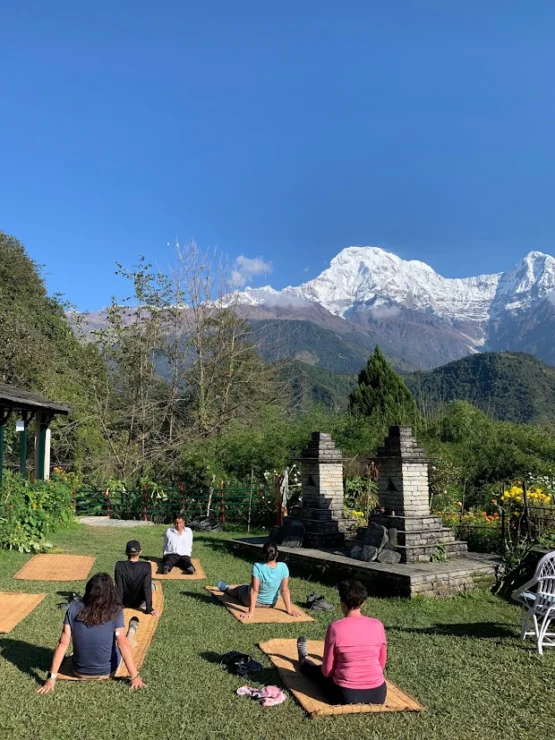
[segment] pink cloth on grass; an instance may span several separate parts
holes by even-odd
[[[282,690],[275,686],[267,686],[260,689],[247,686],[238,688],[236,693],[241,696],[250,696],[255,699],[258,699],[263,707],[268,707],[278,705],[282,703],[286,700],[286,696]]]
[[[322,668],[323,675],[332,678],[337,685],[352,689],[367,689],[381,686],[384,681],[383,671],[387,657],[385,630],[383,624],[377,619],[363,616],[359,617],[346,617],[336,621],[329,625],[326,635]]]

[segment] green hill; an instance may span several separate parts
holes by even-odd
[[[291,360],[283,363],[280,369],[281,379],[286,385],[291,397],[291,406],[295,409],[304,409],[315,403],[323,405],[336,411],[345,411],[348,406],[349,395],[356,382],[356,375],[343,375],[321,368],[312,366],[297,360]]]
[[[355,375],[364,367],[376,344],[375,340],[361,333],[342,334],[309,321],[301,320],[276,319],[274,320],[249,320],[249,324],[253,327],[255,334],[254,340],[261,355],[269,362],[284,360],[297,360],[307,365],[324,369],[344,375]],[[397,372],[409,372],[415,368],[398,357],[387,357]]]
[[[555,367],[549,366],[529,354],[522,353],[500,352],[473,355],[429,371],[412,373],[403,378],[414,395],[420,408],[424,413],[454,400],[464,400],[483,410],[495,419],[520,423],[552,423],[555,419]]]

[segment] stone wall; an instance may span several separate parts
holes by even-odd
[[[426,597],[445,597],[468,591],[476,587],[490,587],[494,581],[496,561],[488,556],[443,563],[429,563],[425,565],[385,565],[378,563],[366,563],[343,556],[327,553],[319,550],[289,549],[285,547],[280,549],[280,558],[287,563],[296,574],[319,579],[334,586],[342,580],[348,578],[359,580],[366,585],[371,595],[380,596],[393,596],[405,598]],[[250,559],[257,557],[263,538],[228,541],[229,546],[241,551]]]
[[[302,521],[304,528],[303,544],[307,547],[335,547],[343,545],[345,532],[348,524],[343,515],[344,499],[342,453],[336,449],[330,434],[315,432],[301,456],[302,505],[291,510],[290,519]]]

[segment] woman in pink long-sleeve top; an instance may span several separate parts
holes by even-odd
[[[344,618],[338,620],[329,625],[326,635],[322,667],[318,666],[308,659],[306,637],[300,637],[297,642],[301,671],[323,689],[332,703],[341,704],[369,703],[384,704],[386,696],[386,684],[383,673],[387,657],[385,632],[383,624],[379,620],[361,615],[361,608],[368,597],[367,589],[357,580],[348,580],[341,583],[338,588]]]

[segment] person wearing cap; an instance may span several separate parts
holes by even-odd
[[[184,516],[181,513],[175,516],[174,527],[166,530],[163,546],[163,554],[162,573],[167,574],[176,566],[180,567],[185,574],[190,575],[195,574],[195,569],[192,563],[191,558],[193,542],[193,533],[191,529],[185,526]]]
[[[158,612],[152,606],[152,574],[150,561],[140,561],[141,549],[140,543],[134,540],[127,542],[126,549],[127,561],[117,561],[115,568],[115,585],[124,607],[136,609],[144,609],[147,614],[157,616]]]

